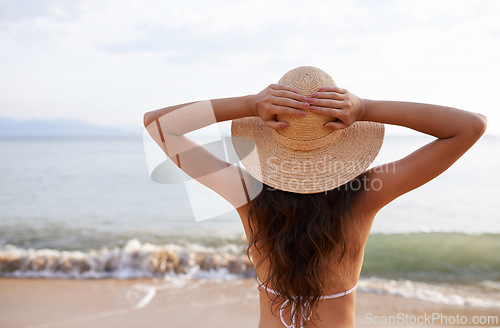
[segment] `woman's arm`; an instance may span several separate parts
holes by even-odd
[[[252,96],[243,96],[230,98],[218,99],[207,101],[194,102],[172,106],[145,113],[144,118],[144,125],[147,126],[156,120],[162,119],[164,126],[165,133],[170,133],[176,135],[181,135],[199,129],[217,122],[241,118],[255,115],[251,111],[251,106]]]
[[[388,165],[377,167],[368,171],[370,181],[377,179],[381,182],[377,191],[374,187],[367,194],[367,203],[371,212],[375,212],[399,196],[420,186],[436,177],[446,170],[466,152],[482,135],[486,128],[486,118],[482,115],[450,107],[415,103],[365,100],[364,105],[365,109],[362,120],[398,125],[406,127],[438,138],[407,156]]]
[[[464,137],[471,141],[475,142],[484,133],[486,126],[486,118],[482,115],[454,108],[442,106],[418,103],[389,101],[363,100],[363,109],[362,114],[359,120],[363,121],[371,121],[402,126],[433,136],[440,139],[447,139],[457,137]]]
[[[305,102],[306,98],[298,94],[296,90],[290,87],[282,85],[272,84],[258,94],[239,97],[216,99],[210,100],[211,108],[206,102],[205,106],[190,106],[198,103],[194,102],[172,106],[148,112],[144,116],[144,125],[146,127],[156,120],[168,116],[168,120],[165,120],[167,132],[177,135],[182,135],[209,125],[218,122],[253,116],[259,116],[269,127],[277,129],[287,127],[287,122],[277,122],[274,116],[278,114],[287,115],[305,115],[306,113],[303,109],[309,107],[309,103]]]
[[[482,115],[454,108],[434,105],[405,102],[362,100],[346,90],[339,88],[325,88],[324,92],[319,92],[310,102],[312,111],[324,113],[339,120],[335,122],[327,123],[326,126],[336,129],[344,128],[356,121],[370,121],[403,126],[436,137],[435,141],[431,142],[402,159],[371,169],[367,172],[370,180],[365,198],[366,210],[368,214],[374,214],[384,206],[401,195],[422,185],[431,180],[446,170],[459,158],[479,139],[486,129],[486,118]]]
[[[193,141],[183,135],[185,134],[220,121],[236,119],[249,116],[259,116],[267,126],[278,129],[286,126],[287,122],[279,122],[275,120],[275,114],[282,114],[303,115],[303,109],[310,105],[304,102],[305,98],[297,94],[295,90],[289,87],[280,85],[271,85],[258,94],[247,96],[196,102],[172,106],[149,112],[144,115],[144,124],[148,132],[167,155],[176,165],[194,179],[218,193],[236,208],[243,206],[248,202],[248,183],[252,180],[250,176],[238,167],[221,160]]]

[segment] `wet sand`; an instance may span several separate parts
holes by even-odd
[[[134,327],[152,328],[161,327],[190,328],[194,327],[215,328],[235,327],[246,328],[257,328],[259,318],[257,284],[254,279],[244,279],[228,281],[200,280],[181,283],[177,280],[170,281],[162,279],[141,279],[119,280],[114,279],[92,280],[34,279],[0,278],[0,328],[30,328],[69,327],[75,328]],[[465,327],[482,326],[499,327],[500,323],[484,325],[461,324],[457,323],[445,325],[444,316],[465,318],[470,321],[475,316],[494,316],[500,319],[500,309],[446,305],[395,296],[357,292],[356,327]],[[441,315],[439,319],[421,324],[383,323],[384,318],[391,316],[409,320],[433,316]]]

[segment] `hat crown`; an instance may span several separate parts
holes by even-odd
[[[320,140],[327,142],[331,142],[342,131],[334,131],[325,127],[324,123],[334,120],[330,117],[314,113],[306,108],[307,115],[303,117],[299,117],[290,115],[277,115],[277,121],[288,121],[288,126],[278,131],[274,130],[273,134],[276,141],[292,149],[307,150],[321,147],[325,145]],[[288,72],[279,80],[278,84],[290,86],[298,90],[298,93],[308,98],[321,87],[336,86],[334,80],[325,72],[319,68],[308,66],[303,66],[294,69]],[[322,138],[330,134],[334,134],[326,140]]]
[[[304,117],[279,116],[278,120],[283,119],[290,123],[288,127],[277,131],[267,126],[260,117],[246,117],[233,120],[231,127],[232,142],[239,159],[251,176],[257,180],[279,190],[303,194],[309,194],[323,192],[340,186],[355,178],[365,171],[374,160],[382,145],[384,133],[384,124],[366,121],[358,121],[346,128],[334,131],[324,128],[323,123],[333,119],[310,112]],[[297,88],[302,95],[309,97],[322,86],[335,86],[334,82],[325,72],[313,67],[300,67],[287,73],[279,82]]]
[[[299,94],[303,95],[306,97],[310,97],[313,93],[318,91],[320,87],[331,86],[336,86],[334,81],[329,74],[322,70],[318,68],[310,66],[302,66],[297,68],[293,69],[288,72],[279,80],[278,84],[282,84],[287,85],[293,87],[297,89]]]

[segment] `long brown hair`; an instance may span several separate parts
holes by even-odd
[[[256,269],[267,260],[269,264],[265,280],[261,282],[278,293],[278,295],[267,293],[272,301],[272,312],[276,314],[280,304],[288,300],[287,308],[293,304],[292,319],[299,326],[304,324],[311,315],[312,307],[318,303],[325,290],[325,284],[332,275],[330,268],[333,260],[337,263],[352,261],[356,258],[359,248],[359,232],[352,209],[362,190],[362,174],[344,185],[327,192],[312,194],[300,194],[278,190],[265,185],[261,193],[250,203],[249,214],[251,237],[247,251],[249,258],[252,245],[259,252],[260,260],[256,265]],[[336,276],[347,275],[350,273],[338,271]],[[344,269],[351,266],[341,265]],[[339,286],[345,287],[343,281]]]

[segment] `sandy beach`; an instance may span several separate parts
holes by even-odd
[[[106,327],[169,327],[186,328],[190,327],[219,328],[230,327],[257,328],[259,319],[256,283],[255,279],[245,279],[225,281],[208,280],[170,281],[162,279],[140,279],[118,280],[114,279],[92,280],[36,279],[17,279],[1,278],[0,283],[0,328],[8,328],[91,327],[95,328]],[[453,326],[459,327],[486,326],[499,326],[498,322],[477,326],[471,323],[474,316],[499,316],[499,309],[446,305],[395,296],[357,292],[356,327],[410,327],[421,326],[430,327]],[[429,318],[435,315],[436,319],[418,324],[404,324],[416,320],[425,320],[425,315]],[[451,323],[458,315],[463,320],[468,320],[467,324]],[[383,320],[390,320],[390,316],[401,321],[386,324]],[[446,326],[445,317],[449,320]]]

